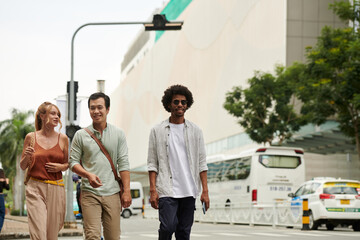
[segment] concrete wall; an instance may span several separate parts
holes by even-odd
[[[333,14],[332,10],[329,10],[329,4],[334,2],[334,0],[287,0],[287,25],[286,29],[287,33],[286,60],[286,65],[291,65],[294,61],[303,62],[305,61],[306,47],[315,45],[317,41],[317,37],[321,34],[321,29],[325,26],[340,27],[344,27],[345,23],[341,22],[337,16]]]

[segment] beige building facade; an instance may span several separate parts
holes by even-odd
[[[124,66],[127,71],[120,84],[112,93],[112,108],[108,120],[124,130],[128,141],[130,162],[134,179],[142,181],[147,186],[146,164],[149,132],[152,126],[169,117],[161,103],[164,90],[172,84],[181,84],[187,86],[193,93],[195,102],[186,114],[186,118],[194,122],[202,128],[208,155],[239,151],[258,145],[250,140],[245,134],[235,118],[229,115],[223,107],[226,93],[235,85],[247,86],[247,80],[253,76],[255,71],[273,72],[275,64],[290,65],[295,61],[304,61],[305,46],[314,45],[323,25],[329,25],[335,27],[344,26],[327,7],[332,1],[326,0],[170,0],[161,12],[171,16],[171,11],[178,11],[178,17],[168,20],[185,21],[181,31],[170,31],[149,38],[151,48],[145,50],[139,45],[139,54],[144,55],[132,66]],[[318,176],[350,177],[360,179],[360,175],[352,172],[351,169],[359,167],[357,156],[352,154],[325,155],[306,153],[307,179]],[[325,170],[328,165],[332,170]]]

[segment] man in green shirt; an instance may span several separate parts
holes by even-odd
[[[103,230],[105,239],[114,239],[118,240],[120,237],[120,222],[121,206],[126,208],[131,205],[130,182],[128,155],[128,150],[125,135],[123,131],[113,125],[107,123],[107,118],[110,108],[110,98],[103,93],[94,93],[89,97],[88,104],[90,115],[93,121],[88,128],[101,142],[109,153],[115,167],[119,173],[124,185],[124,191],[121,197],[121,204],[119,194],[120,189],[118,183],[115,179],[110,163],[99,147],[95,140],[83,129],[77,131],[73,139],[72,143],[69,163],[71,170],[82,177],[81,194],[81,205],[83,214],[84,224],[85,239],[100,239],[101,235],[101,223],[103,223]]]

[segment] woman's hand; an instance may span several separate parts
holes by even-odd
[[[33,156],[35,152],[35,150],[33,146],[34,138],[34,133],[32,132],[33,133],[28,133],[25,138],[23,148],[22,154],[20,162],[20,166],[22,170],[24,170],[33,164]]]
[[[32,165],[33,160],[33,156],[35,152],[35,149],[33,147],[29,146],[27,147],[26,148],[24,152],[24,156],[23,154],[24,158],[23,161],[26,166],[26,168]]]
[[[46,163],[45,166],[46,171],[48,172],[52,172],[52,173],[64,171],[64,165],[59,163]]]

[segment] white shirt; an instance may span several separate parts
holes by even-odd
[[[180,198],[192,196],[195,198],[197,194],[197,191],[195,183],[191,173],[186,148],[184,134],[184,124],[174,124],[170,123],[169,146],[169,157],[170,167],[172,175],[174,198]]]
[[[173,187],[172,174],[170,169],[169,156],[169,142],[170,126],[169,117],[152,128],[149,137],[148,160],[147,158],[148,167],[148,171],[153,171],[157,173],[156,182],[156,189],[160,197],[173,197]],[[197,197],[200,192],[202,187],[201,182],[200,173],[208,170],[206,162],[206,154],[204,141],[202,131],[197,125],[186,119],[185,118],[184,129],[184,135],[187,154],[191,172],[197,188]]]

